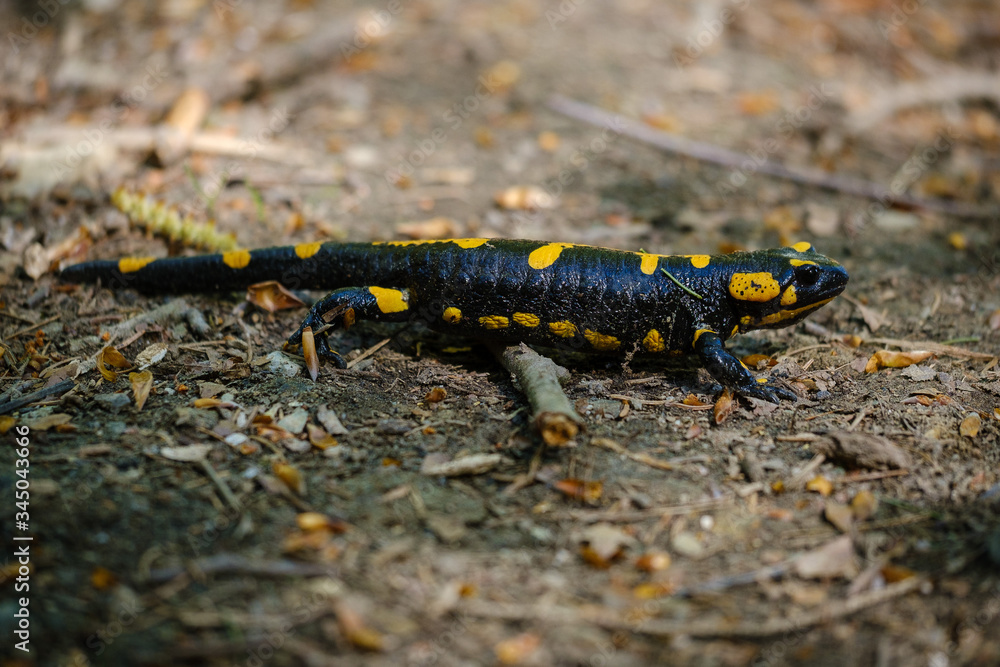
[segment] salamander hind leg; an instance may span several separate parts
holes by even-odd
[[[315,350],[318,356],[331,361],[341,368],[345,367],[346,363],[340,354],[330,348],[328,341],[329,333],[339,328],[347,329],[357,321],[366,320],[389,322],[407,321],[410,316],[410,296],[408,290],[370,286],[337,289],[313,304],[310,311],[297,330],[286,340],[285,347],[300,347],[303,342],[303,334],[308,328],[315,336]]]
[[[699,335],[694,344],[695,350],[704,366],[717,381],[743,395],[778,403],[782,399],[795,401],[799,398],[795,393],[783,388],[768,386],[766,378],[756,378],[744,364],[727,350],[719,336],[710,330],[701,329]]]

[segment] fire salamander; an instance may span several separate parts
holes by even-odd
[[[725,349],[724,341],[739,332],[792,325],[842,293],[849,279],[843,267],[803,242],[790,247],[722,255],[661,255],[563,243],[477,238],[424,241],[398,241],[375,243],[314,243],[186,258],[134,258],[78,264],[62,270],[61,278],[70,281],[101,281],[110,288],[130,287],[149,292],[234,291],[265,280],[277,280],[290,289],[333,289],[315,304],[287,345],[298,346],[311,331],[321,334],[314,339],[318,354],[343,367],[342,357],[329,348],[326,336],[331,328],[349,327],[357,320],[400,321],[419,319],[434,330],[482,338],[602,353],[696,354],[717,381],[745,395],[777,402],[781,398],[796,400],[794,392],[768,385]]]

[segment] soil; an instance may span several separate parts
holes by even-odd
[[[16,428],[30,427],[30,520],[25,528],[4,503],[3,665],[469,665],[1000,664],[1000,368],[1000,263],[996,216],[952,215],[929,206],[892,207],[889,192],[994,210],[1000,200],[996,68],[1000,22],[988,1],[901,3],[867,0],[651,3],[396,1],[372,4],[217,2],[6,4],[0,91],[4,372],[0,404],[70,379],[62,390],[5,413],[0,486],[9,498],[18,487]],[[717,418],[721,390],[692,358],[665,363],[550,353],[570,372],[564,388],[586,426],[566,448],[542,447],[519,383],[476,341],[448,340],[415,326],[359,325],[335,336],[335,346],[357,363],[345,371],[325,366],[313,383],[297,359],[276,353],[305,310],[264,311],[236,296],[155,296],[59,283],[48,262],[199,252],[130,223],[108,200],[119,186],[146,194],[255,248],[327,239],[367,241],[426,235],[540,238],[662,253],[704,253],[810,241],[852,275],[847,293],[795,328],[754,333],[729,342],[739,355],[764,354],[766,371],[803,397],[777,406],[740,398]],[[554,92],[744,156],[735,168],[682,157],[558,114],[547,105]],[[874,201],[757,174],[765,160],[868,180],[888,193]],[[149,366],[153,389],[140,409],[128,372],[103,376],[92,361],[108,341],[132,365],[142,353],[166,352]],[[484,467],[446,477],[431,465],[493,454]],[[30,653],[18,650],[14,612],[30,600]],[[31,536],[28,591],[19,587],[16,537]],[[880,350],[921,352],[896,367],[867,368]],[[182,128],[193,117],[188,144],[155,137],[160,124]],[[496,194],[520,200],[539,189],[538,208],[499,206]],[[206,100],[205,116],[179,103]]]

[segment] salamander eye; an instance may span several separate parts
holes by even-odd
[[[820,275],[820,271],[819,267],[813,264],[806,264],[795,268],[795,275],[796,283],[802,286],[813,286],[819,279]]]

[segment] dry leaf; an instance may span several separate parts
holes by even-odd
[[[642,571],[651,573],[660,571],[668,568],[671,563],[671,558],[668,553],[660,551],[650,551],[638,558],[636,562],[636,568]]]
[[[778,362],[774,358],[768,355],[758,353],[747,355],[741,358],[741,361],[751,369],[761,369],[761,362],[766,362],[764,367],[774,367]]]
[[[857,302],[853,303],[858,309],[866,325],[873,334],[884,325],[888,324],[889,320],[883,313],[879,313],[873,309]]]
[[[141,411],[150,393],[153,383],[153,376],[150,371],[145,370],[138,373],[129,373],[129,379],[134,397],[135,405],[137,410]]]
[[[557,205],[557,199],[540,187],[530,186],[513,186],[495,194],[494,198],[497,205],[504,209],[511,210],[527,210],[532,211],[546,209],[554,209]]]
[[[397,234],[412,239],[432,239],[451,238],[455,236],[460,228],[459,224],[451,218],[439,216],[427,220],[395,223],[394,229]]]
[[[814,578],[819,579],[835,577],[844,577],[851,578],[857,574],[857,568],[852,539],[849,535],[843,535],[827,543],[800,556],[793,561],[793,569],[799,577],[810,579]]]
[[[296,523],[299,529],[308,532],[321,531],[325,531],[338,534],[346,531],[349,525],[339,519],[335,519],[319,512],[304,512],[296,515]]]
[[[611,562],[623,556],[625,549],[635,544],[636,540],[621,529],[608,523],[598,523],[584,529],[579,535],[579,541],[581,545],[581,555],[584,560],[593,566],[604,569],[610,566]]]
[[[996,331],[1000,330],[1000,308],[991,313],[988,320],[988,325],[991,331]]]
[[[140,370],[144,370],[162,360],[166,355],[169,349],[167,344],[163,343],[152,343],[136,356],[135,364]]]
[[[349,607],[344,603],[338,603],[335,608],[337,623],[339,629],[344,638],[357,648],[370,651],[384,651],[384,641],[380,633],[366,625],[360,614]]]
[[[204,460],[208,453],[212,448],[212,444],[194,444],[194,445],[171,447],[164,447],[160,449],[160,455],[170,460],[181,462],[195,462]]]
[[[280,283],[276,281],[268,281],[250,285],[247,289],[246,300],[265,311],[272,313],[285,309],[299,308],[305,305],[298,297],[287,289]]]
[[[806,490],[816,492],[825,497],[829,496],[833,490],[833,484],[829,479],[822,475],[818,475],[806,483]]]
[[[452,460],[439,460],[429,456],[425,458],[421,466],[421,473],[427,475],[449,477],[480,474],[487,472],[501,463],[503,459],[502,455],[496,453],[470,455]]]
[[[443,401],[447,396],[446,390],[442,387],[433,387],[424,397],[424,401],[431,403],[437,403]]]
[[[114,586],[118,583],[117,577],[108,569],[97,565],[91,572],[90,578],[91,586],[97,590],[105,590]]]
[[[309,443],[314,447],[321,450],[325,450],[331,447],[335,447],[339,445],[337,440],[320,427],[312,424],[307,424],[306,426]]]
[[[683,399],[682,403],[685,405],[698,407],[701,406],[705,406],[709,405],[701,400],[693,394],[689,394]]]
[[[499,662],[504,665],[516,665],[525,661],[541,645],[541,639],[539,635],[531,632],[526,632],[497,643],[494,647],[494,652]]]
[[[777,93],[772,90],[766,90],[755,92],[746,92],[739,95],[738,101],[738,105],[740,112],[746,115],[755,116],[765,115],[779,109],[779,102]]]
[[[853,523],[854,517],[850,507],[833,501],[827,501],[824,510],[824,518],[828,521],[842,533],[849,533]]]
[[[546,152],[555,152],[558,148],[561,141],[559,135],[552,131],[544,131],[539,133],[537,140],[539,147]]]
[[[590,503],[595,503],[601,498],[603,491],[603,483],[600,481],[588,481],[572,478],[555,481],[552,485],[554,489],[575,500]]]
[[[728,387],[723,390],[719,398],[714,405],[714,420],[717,425],[722,424],[732,413],[735,409],[736,405],[733,395]]]
[[[874,516],[878,508],[878,500],[870,491],[862,490],[855,495],[850,504],[851,509],[856,520],[860,521],[864,521]]]
[[[111,346],[107,346],[98,353],[96,359],[97,367],[104,379],[108,382],[115,382],[118,377],[118,373],[114,369],[125,369],[130,367],[131,365],[117,349]]]
[[[304,358],[310,378],[314,381],[317,379],[319,370],[319,356],[316,347],[314,334],[311,327],[305,327],[301,334],[301,345]]]
[[[305,495],[306,487],[305,481],[298,469],[288,463],[282,462],[274,462],[272,469],[276,477],[282,481],[288,489],[300,496]]]
[[[54,413],[37,418],[31,421],[25,423],[31,430],[38,431],[46,431],[54,428],[56,429],[67,424],[71,421],[71,415],[63,413]]]
[[[881,350],[874,353],[865,366],[865,373],[872,373],[882,368],[903,368],[923,361],[933,356],[933,353],[928,351],[918,351],[898,352],[886,350]]]
[[[880,572],[886,583],[892,584],[916,576],[916,572],[905,567],[892,565],[888,565],[881,568]]]
[[[960,434],[965,437],[974,438],[977,436],[981,427],[981,418],[978,413],[974,412],[964,418],[960,425]]]

